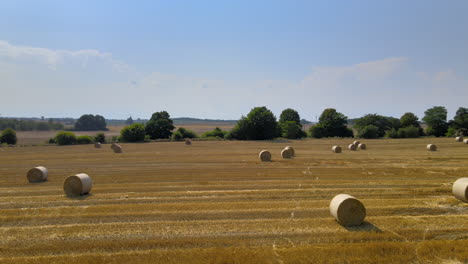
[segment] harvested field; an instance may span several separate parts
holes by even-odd
[[[100,150],[91,145],[68,146],[0,147],[0,263],[286,263],[468,263],[468,204],[452,197],[452,182],[468,175],[468,146],[449,139],[422,139],[365,140],[370,149],[351,151],[346,148],[338,155],[330,151],[332,145],[348,146],[350,139],[332,139],[289,141],[201,141],[189,147],[179,142],[164,142],[140,144],[121,144],[125,150],[122,154],[114,154],[106,143]],[[364,203],[367,215],[363,225],[356,227],[342,227],[329,213],[329,201],[338,193],[350,194]],[[76,198],[65,197],[62,187],[65,177],[85,172],[94,180],[91,195]],[[39,164],[49,169],[48,181],[34,184],[27,183],[26,172]],[[294,147],[297,157],[282,160],[279,153],[287,145]],[[260,162],[258,152],[267,148],[272,154],[272,162]],[[430,153],[426,148],[427,143],[437,144],[438,150]]]

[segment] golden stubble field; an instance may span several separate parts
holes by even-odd
[[[137,144],[122,144],[125,152],[117,155],[111,151],[109,143],[97,150],[91,145],[70,146],[0,147],[0,263],[296,263],[468,263],[468,204],[456,200],[451,193],[451,184],[460,177],[468,177],[468,145],[449,139],[366,140],[369,150],[352,152],[345,149],[350,140],[336,139],[289,141],[195,141],[190,147],[180,142],[168,142]],[[338,193],[347,193],[360,199],[367,208],[367,220],[362,226],[351,228],[341,227],[329,214],[328,203]],[[64,197],[62,183],[67,176],[82,172],[89,174],[94,180],[92,194],[78,199]],[[28,184],[26,178],[27,169],[40,165],[49,168],[49,181],[38,184]],[[280,152],[287,144],[295,147],[297,157],[290,160],[280,159]],[[273,162],[260,163],[257,155],[264,148],[273,153]],[[344,148],[343,154],[333,154],[330,149],[336,143]],[[440,149],[436,152],[427,152],[426,143],[436,143]]]

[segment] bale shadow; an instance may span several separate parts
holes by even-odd
[[[361,225],[357,226],[349,226],[343,227],[347,230],[351,232],[359,232],[363,231],[370,232],[370,231],[380,233],[382,232],[382,230],[373,224],[366,221],[364,221]]]
[[[89,197],[93,196],[92,192],[87,194],[76,196],[69,196],[65,195],[65,197],[70,199],[77,200],[84,200],[88,198]]]

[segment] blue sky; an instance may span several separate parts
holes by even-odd
[[[16,1],[0,1],[0,93],[2,97],[1,116],[17,116],[76,117],[88,113],[101,114],[108,118],[125,118],[129,116],[147,118],[155,111],[166,110],[174,117],[186,116],[204,118],[237,119],[255,106],[267,106],[278,116],[283,109],[290,107],[298,110],[303,118],[314,120],[325,108],[332,107],[350,117],[358,117],[368,113],[376,113],[398,117],[409,110],[422,117],[424,110],[435,105],[447,106],[451,118],[459,106],[467,107],[468,91],[468,30],[468,1],[194,1]]]

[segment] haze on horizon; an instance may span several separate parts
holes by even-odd
[[[284,108],[295,108],[303,118],[313,121],[326,108],[332,107],[352,118],[372,113],[398,117],[409,110],[422,118],[424,110],[436,105],[446,106],[451,119],[459,106],[467,107],[468,91],[468,36],[466,28],[468,24],[468,2],[462,0],[444,1],[262,1],[113,1],[3,1],[0,10],[0,85],[1,103],[0,116],[31,117],[78,117],[83,114],[100,114],[109,119],[147,118],[155,111],[166,110],[174,117],[189,117],[219,119],[237,119],[255,106],[266,106],[278,116]]]

